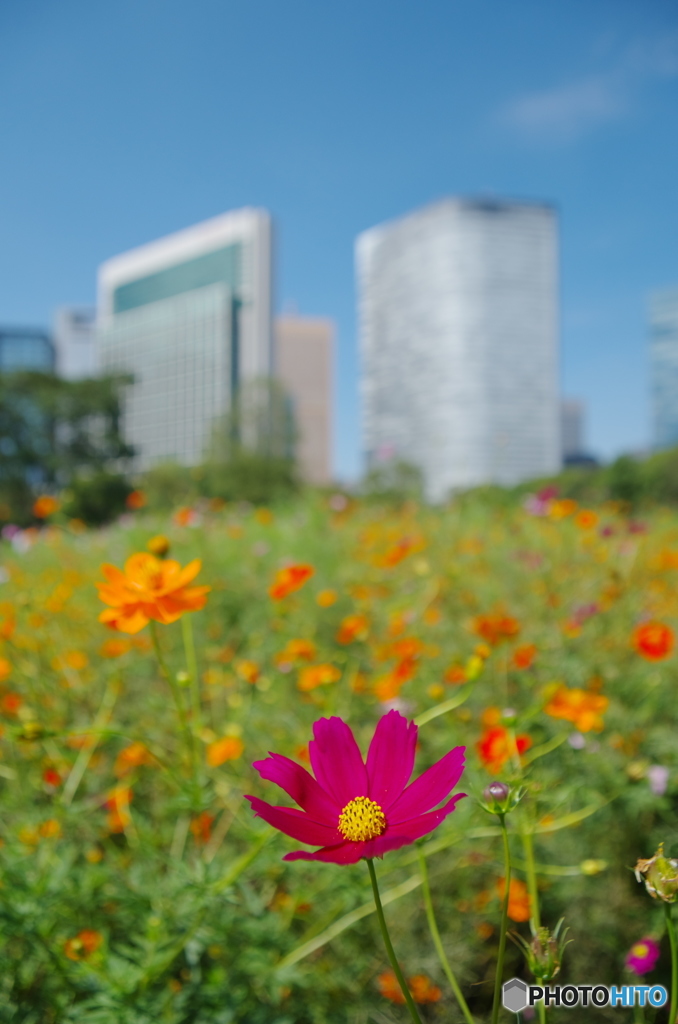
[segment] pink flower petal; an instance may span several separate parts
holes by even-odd
[[[418,727],[414,722],[408,723],[407,719],[396,710],[391,710],[381,718],[377,725],[367,756],[367,771],[370,789],[369,796],[385,810],[391,807],[401,795],[410,778],[414,765]]]
[[[309,743],[309,755],[315,776],[321,787],[335,799],[342,810],[353,798],[368,795],[368,786],[367,773],[357,744],[349,726],[337,717],[319,719],[314,725],[314,740]]]
[[[301,850],[288,853],[283,857],[285,861],[307,860],[341,864],[355,864],[365,855],[363,851],[367,844],[358,842],[345,842],[340,844],[323,848],[314,852]]]
[[[458,801],[466,796],[466,794],[458,794],[453,797],[441,808],[395,824],[390,824],[383,838],[389,838],[393,836],[402,836],[406,842],[413,842],[436,828],[455,808]]]
[[[309,818],[304,812],[293,808],[286,808],[273,806],[254,796],[247,796],[255,813],[277,829],[294,839],[317,846],[326,846],[340,843],[342,838],[337,828],[332,828],[318,823]]]
[[[388,817],[389,826],[396,823],[406,821],[433,808],[447,797],[459,780],[463,771],[465,747],[456,747],[427,770],[408,787],[390,810]]]
[[[271,752],[269,759],[254,762],[253,766],[265,780],[271,781],[280,786],[312,819],[335,828],[342,809],[334,801],[321,787],[309,772],[292,760],[282,755]]]

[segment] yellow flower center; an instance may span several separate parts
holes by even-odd
[[[346,840],[358,842],[370,840],[383,834],[386,828],[386,821],[384,813],[380,805],[366,797],[357,797],[349,802],[343,809],[339,818],[338,829]]]
[[[641,957],[645,957],[648,953],[649,950],[647,945],[642,943],[638,943],[632,947],[632,952],[634,956]]]

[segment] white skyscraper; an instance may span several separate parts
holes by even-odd
[[[678,445],[678,286],[654,292],[650,298],[650,341],[653,435],[654,448],[661,449]]]
[[[126,440],[135,446],[140,468],[171,458],[189,465],[202,461],[215,422],[229,410],[234,393],[242,382],[272,375],[271,304],[271,219],[265,210],[246,208],[219,216],[108,260],[99,269],[98,324],[101,364],[104,372],[129,372],[135,377],[125,402],[124,431]]]
[[[550,206],[530,203],[447,199],[362,233],[356,245],[362,365],[363,438],[369,466],[395,457],[422,469],[428,498],[441,501],[452,491],[490,482],[508,485],[558,471],[560,467],[560,403],[558,385],[558,280],[556,215]]]

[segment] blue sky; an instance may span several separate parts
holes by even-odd
[[[300,313],[331,316],[338,326],[336,468],[344,478],[357,474],[360,461],[353,242],[359,231],[447,194],[481,194],[553,201],[561,211],[562,391],[588,402],[588,446],[603,457],[648,445],[647,294],[654,288],[678,283],[678,5],[672,0],[301,0],[42,0],[4,0],[0,5],[0,324],[48,324],[58,303],[94,302],[96,266],[110,256],[229,209],[248,204],[268,207],[277,221],[277,307],[294,303]]]

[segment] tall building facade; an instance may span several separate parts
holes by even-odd
[[[574,459],[583,454],[585,449],[584,442],[584,402],[574,399],[563,399],[561,405],[561,433],[562,455],[564,464],[569,459]]]
[[[332,478],[331,447],[332,443],[332,407],[334,326],[331,320],[287,315],[276,318],[274,328],[276,374],[291,401],[296,429],[296,452],[300,473],[309,483],[320,485],[329,483]]]
[[[50,373],[54,371],[54,348],[51,340],[47,332],[41,329],[0,327],[0,372],[13,372],[27,370],[32,370]]]
[[[653,437],[653,446],[659,449],[678,445],[678,286],[655,292],[650,299],[650,343]]]
[[[363,439],[368,466],[395,457],[420,467],[428,499],[442,501],[453,491],[491,482],[507,485],[558,471],[561,465],[558,372],[558,290],[557,223],[554,208],[541,204],[450,198],[364,232],[356,243],[362,371]]]
[[[60,378],[74,380],[96,377],[99,371],[99,365],[96,326],[96,310],[90,307],[59,307],[54,315],[53,330],[53,338],[55,353],[55,371]]]
[[[202,460],[214,426],[229,410],[240,383],[272,374],[271,299],[271,218],[263,209],[245,208],[219,216],[116,257],[100,266],[98,290],[98,330],[101,366],[105,372],[129,372],[134,378],[125,402],[124,429],[126,440],[136,447],[140,469],[170,458],[191,466]]]

